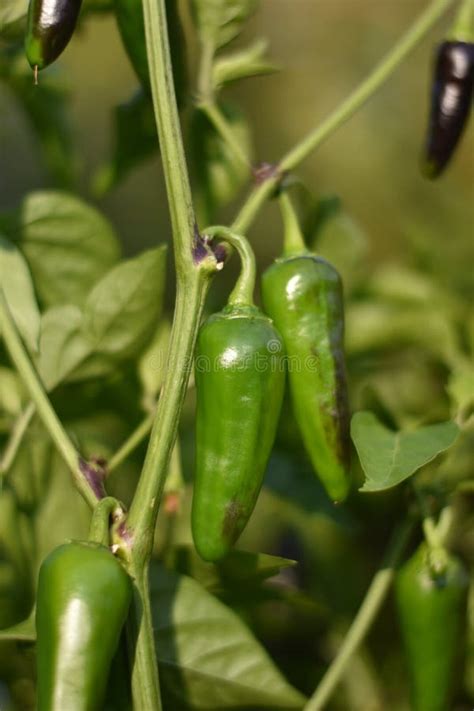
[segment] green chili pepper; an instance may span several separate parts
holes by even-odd
[[[111,662],[119,642],[120,634],[126,618],[132,594],[131,580],[116,557],[102,544],[87,542],[71,542],[58,547],[44,560],[39,573],[36,614],[37,650],[38,711],[101,711]]]
[[[115,13],[121,37],[126,51],[134,70],[144,89],[150,92],[150,81],[148,65],[142,0],[115,0],[114,5]],[[180,22],[177,0],[165,0],[168,31],[174,82],[178,105],[183,103],[187,88],[187,70],[184,34]]]
[[[210,317],[202,327],[198,336],[195,365],[197,407],[196,426],[196,467],[192,514],[192,527],[195,546],[203,559],[215,562],[228,552],[243,530],[255,506],[274,439],[284,391],[284,349],[282,340],[269,318],[250,302],[255,276],[252,266],[252,274],[243,275],[243,282],[248,278],[248,289],[243,293],[241,279],[223,311]],[[226,233],[225,240],[231,242],[232,236]]]
[[[342,501],[349,492],[349,456],[348,401],[343,347],[344,331],[344,314],[342,282],[336,269],[321,257],[305,252],[301,234],[287,197],[283,195],[281,200],[287,235],[286,254],[267,269],[262,278],[262,294],[265,311],[270,315],[283,338],[288,360],[289,381],[295,416],[307,451],[314,467],[330,496],[336,501]]]
[[[64,50],[72,37],[80,12],[82,0],[30,0],[28,11],[27,28],[25,42],[26,55],[30,66],[36,70],[40,70],[53,62]]]
[[[449,555],[444,572],[435,575],[431,570],[427,545],[423,544],[399,571],[396,580],[396,599],[399,619],[411,678],[413,711],[449,711],[452,707],[450,703],[459,659],[462,655],[463,633],[465,627],[468,585],[468,576],[462,563],[455,557]]]

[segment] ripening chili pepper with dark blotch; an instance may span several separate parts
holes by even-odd
[[[350,487],[349,407],[344,352],[344,305],[342,280],[335,267],[322,257],[308,252],[289,198],[283,193],[280,200],[285,227],[284,253],[264,273],[262,279],[262,296],[265,311],[272,319],[283,339],[288,360],[288,375],[294,413],[305,447],[316,473],[331,498],[336,502],[341,502],[347,497]]]
[[[473,95],[474,79],[474,43],[459,41],[446,41],[438,49],[435,66],[427,142],[423,162],[423,172],[426,177],[435,178],[441,174],[447,165],[453,154],[468,120]]]
[[[240,251],[243,264],[241,275],[226,307],[220,312],[211,316],[200,329],[197,341],[195,363],[196,403],[196,461],[192,511],[192,527],[194,543],[200,556],[207,561],[218,561],[228,553],[244,529],[256,504],[275,437],[284,392],[285,376],[283,341],[271,320],[254,305],[252,295],[255,282],[255,262],[252,251],[243,237],[235,238],[226,231],[224,238]]]
[[[40,70],[52,63],[63,52],[70,40],[75,29],[81,8],[82,0],[30,0],[28,12],[27,27],[25,42],[26,55],[30,65],[35,71]]]

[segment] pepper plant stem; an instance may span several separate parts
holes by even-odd
[[[231,149],[236,159],[250,172],[251,166],[249,158],[241,146],[235,134],[221,110],[214,100],[198,103],[198,107],[207,117],[228,147]]]
[[[284,156],[273,176],[255,188],[250,194],[231,226],[236,232],[247,232],[263,204],[270,196],[279,182],[282,173],[294,169],[328,138],[336,130],[357,112],[365,102],[379,90],[401,63],[431,29],[453,2],[453,0],[433,0],[413,24],[375,68],[362,82],[326,119]]]
[[[95,506],[100,497],[95,492],[81,471],[80,464],[81,459],[55,412],[24,346],[10,312],[3,293],[0,288],[0,329],[8,352],[26,388],[39,416],[50,435],[56,447],[72,474],[76,485],[79,491],[91,508]]]
[[[364,639],[376,617],[389,590],[393,580],[396,568],[402,556],[409,539],[413,526],[412,521],[407,521],[396,530],[388,548],[385,561],[372,580],[364,599],[346,635],[337,655],[321,680],[315,692],[306,705],[304,711],[322,711],[325,707],[343,675],[352,656]]]

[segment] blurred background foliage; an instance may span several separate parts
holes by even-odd
[[[422,179],[418,165],[427,117],[430,69],[434,46],[449,26],[449,16],[426,38],[376,96],[296,171],[302,183],[294,188],[310,244],[334,261],[345,279],[347,306],[347,352],[353,410],[372,409],[390,426],[401,427],[441,421],[472,410],[472,377],[468,368],[474,342],[472,312],[474,239],[474,140],[472,120],[447,174],[434,183]],[[303,693],[310,693],[332,658],[382,556],[389,534],[413,503],[405,486],[379,495],[353,494],[346,507],[333,508],[309,469],[287,401],[263,493],[238,547],[284,556],[299,561],[265,586],[260,580],[237,586],[225,576],[211,590],[241,615],[288,678]],[[100,209],[110,221],[128,257],[171,238],[159,155],[146,160],[105,196],[97,198],[98,175],[112,149],[112,111],[135,92],[138,84],[122,47],[114,18],[106,13],[87,13],[67,51],[56,65],[42,73],[43,102],[40,106],[23,57],[18,58],[18,78],[0,85],[0,211],[15,209],[27,192],[48,187],[69,188]],[[274,161],[314,125],[323,119],[373,67],[426,4],[422,1],[370,0],[265,0],[234,45],[245,46],[255,37],[267,37],[270,58],[282,71],[240,83],[223,92],[248,118],[255,161]],[[88,515],[40,424],[34,420],[26,443],[8,479],[15,500],[3,495],[1,524],[7,532],[12,509],[18,508],[20,551],[11,548],[10,536],[2,532],[0,576],[1,627],[20,621],[28,614],[34,595],[34,570],[48,550],[66,538],[86,536]],[[163,324],[150,350],[112,370],[99,379],[64,383],[52,393],[55,407],[85,454],[109,458],[141,419],[159,387],[167,329]],[[408,710],[406,672],[390,600],[361,651],[356,655],[330,707],[336,711]],[[194,392],[190,386],[180,426],[182,472],[187,487],[177,518],[162,512],[157,531],[156,551],[164,551],[172,533],[174,545],[190,546],[189,515],[193,460]],[[433,509],[436,513],[440,494],[472,475],[473,429],[463,432],[455,449],[419,474],[420,484],[433,489]],[[9,641],[0,649],[0,670],[21,710],[33,707],[31,652]],[[282,233],[278,210],[272,202],[265,207],[249,233],[261,270],[280,252]],[[458,525],[452,536],[452,547],[469,562],[474,555],[472,496],[457,496]],[[143,445],[110,476],[110,492],[128,502],[144,455]],[[6,384],[1,414],[2,441],[26,397],[2,356]],[[474,691],[472,618],[465,681],[456,701],[455,711],[471,710]],[[214,282],[207,309],[220,308],[238,270],[233,262]],[[187,555],[169,556],[168,566],[204,581],[210,570],[195,560],[187,546]],[[197,47],[183,2],[190,72],[197,66]],[[229,222],[247,188],[243,186],[239,197],[221,210],[212,221]],[[186,138],[190,134],[191,96],[180,114]],[[166,301],[169,314],[174,300],[170,259]],[[62,140],[50,132],[48,105],[54,111]],[[42,136],[42,145],[26,116],[31,115]],[[354,463],[354,480],[360,484],[363,476]]]

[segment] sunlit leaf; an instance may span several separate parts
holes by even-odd
[[[119,258],[119,243],[111,226],[104,216],[95,209],[75,196],[59,191],[39,191],[28,194],[14,213],[2,216],[0,220],[8,237],[18,243],[27,258],[39,297],[46,306],[69,304],[82,304],[91,287]]]
[[[17,247],[0,235],[0,288],[3,292],[9,309],[18,329],[30,350],[34,352],[37,351],[40,327],[40,314],[36,300],[30,271],[23,255]]]
[[[367,478],[360,491],[381,491],[395,486],[408,478],[420,468],[452,445],[458,436],[459,430],[455,422],[448,422],[422,427],[416,430],[394,432],[382,425],[372,412],[359,412],[354,415],[351,422],[351,435],[359,456],[361,464]]]

